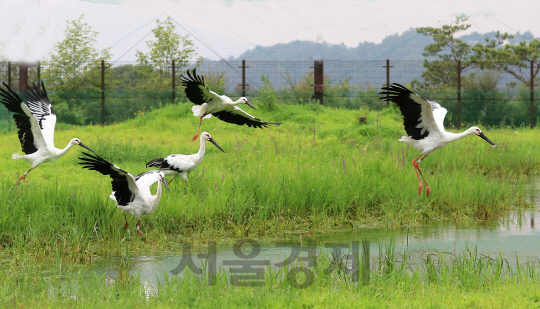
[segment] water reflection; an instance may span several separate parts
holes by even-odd
[[[301,247],[306,248],[309,242],[316,244],[316,254],[326,253],[331,254],[333,244],[346,245],[350,248],[353,242],[371,241],[371,256],[377,255],[380,247],[392,241],[397,252],[406,252],[415,261],[425,258],[425,252],[460,252],[468,248],[477,248],[479,252],[495,257],[500,253],[514,266],[517,256],[521,260],[531,260],[540,258],[540,226],[535,224],[536,218],[540,218],[540,210],[510,212],[495,220],[485,221],[472,221],[456,223],[444,222],[436,222],[427,225],[402,229],[397,231],[378,228],[365,228],[342,233],[334,233],[287,240],[297,244],[302,243]],[[148,283],[149,288],[164,278],[165,273],[171,277],[171,271],[179,265],[182,257],[182,247],[180,244],[177,250],[130,257],[130,272],[134,275],[140,275],[141,281]],[[260,244],[260,253],[253,259],[266,261],[267,266],[274,267],[291,256],[292,247],[278,246],[274,243]],[[224,266],[242,260],[242,257],[235,253],[232,245],[216,246],[216,265],[227,272],[235,266]],[[109,278],[117,278],[121,257],[99,257],[94,262],[92,268],[99,273],[106,273]],[[536,194],[540,185],[540,177],[530,181],[530,202],[540,207],[540,197]],[[197,254],[206,254],[209,249],[205,246],[193,248],[192,255],[194,264],[202,268],[205,260],[197,258]],[[245,256],[250,255],[252,248],[248,246],[241,248]],[[304,259],[309,253],[305,250],[297,256]],[[349,249],[344,249],[342,253],[347,254]]]

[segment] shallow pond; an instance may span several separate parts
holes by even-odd
[[[540,233],[540,210],[531,211],[511,212],[493,220],[477,221],[455,224],[448,222],[436,222],[432,224],[399,230],[389,230],[381,228],[363,228],[352,231],[313,236],[308,238],[304,234],[303,239],[299,236],[280,245],[274,242],[270,243],[245,242],[240,240],[235,244],[215,246],[215,254],[209,257],[214,257],[217,268],[229,273],[232,268],[237,269],[250,265],[254,268],[272,267],[279,268],[283,262],[292,256],[296,256],[307,263],[311,248],[311,256],[325,254],[330,255],[341,247],[342,256],[350,253],[354,245],[361,253],[363,241],[370,240],[371,257],[377,256],[380,248],[384,248],[392,241],[396,252],[407,252],[413,262],[425,258],[426,252],[460,252],[468,248],[476,248],[478,252],[494,257],[500,254],[513,266],[518,257],[520,261],[540,259]],[[190,255],[184,254],[186,249],[179,244],[178,250],[166,252],[129,256],[129,272],[134,275],[138,274],[142,281],[152,286],[165,275],[170,277],[180,270],[179,265],[183,264],[185,272],[189,267],[189,262],[193,261],[192,268],[202,268],[203,263],[207,260],[208,246],[191,248]],[[110,256],[108,257],[97,257],[92,264],[92,270],[103,273],[112,278],[117,278],[119,266],[123,257]],[[530,182],[530,201],[540,207],[540,177]],[[183,256],[191,256],[191,260],[182,260]]]

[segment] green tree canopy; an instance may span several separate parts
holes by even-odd
[[[530,61],[532,60],[534,64],[534,70],[533,74],[536,78],[540,68],[540,42],[537,38],[531,41],[522,41],[515,45],[508,44],[508,40],[513,38],[514,36],[507,33],[502,34],[498,31],[495,39],[490,40],[486,38],[486,44],[478,44],[473,47],[474,54],[471,58],[472,62],[482,69],[497,69],[502,70],[514,76],[525,85],[530,85]]]
[[[456,38],[456,34],[469,28],[471,24],[463,24],[468,20],[468,16],[460,16],[452,23],[439,28],[431,27],[426,27],[416,28],[417,32],[432,37],[434,43],[426,45],[422,56],[429,57],[435,57],[433,61],[424,60],[424,66],[426,70],[422,75],[425,81],[423,84],[417,81],[413,81],[413,85],[420,88],[429,87],[446,88],[455,87],[457,80],[457,69],[456,64],[458,60],[462,60],[462,70],[466,69],[471,65],[467,60],[470,56],[472,52],[472,48],[468,43]]]
[[[161,22],[157,19],[158,26],[152,30],[155,39],[145,42],[149,50],[146,54],[139,50],[136,53],[138,61],[144,68],[140,73],[145,76],[146,85],[140,85],[146,88],[158,85],[163,85],[165,77],[170,77],[170,69],[172,64],[172,60],[175,60],[175,64],[177,71],[181,71],[187,62],[195,58],[199,61],[203,61],[201,57],[197,57],[197,53],[193,41],[189,39],[189,34],[183,36],[176,31],[176,27],[173,22],[170,17]]]
[[[100,52],[95,48],[96,38],[98,34],[90,25],[82,21],[84,15],[81,15],[77,20],[67,21],[67,26],[64,40],[56,44],[53,51],[50,55],[50,59],[44,61],[43,65],[45,69],[41,78],[46,81],[51,89],[60,90],[75,91],[95,89],[99,89],[100,85],[100,60],[109,60],[111,57],[109,49],[105,49]]]

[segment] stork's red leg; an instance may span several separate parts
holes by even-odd
[[[139,227],[140,229],[140,218],[138,218],[137,225],[137,232],[143,237],[144,237],[142,233],[141,234]]]
[[[23,180],[25,184],[25,178],[28,173],[33,169],[33,167],[31,168],[21,176],[19,180],[17,181],[16,185],[18,185],[21,179],[22,180]]]
[[[199,134],[200,129],[203,117],[207,116],[206,115],[205,113],[203,116],[200,116],[200,120],[198,129],[197,133],[192,139],[192,141],[195,141],[197,138]]]
[[[419,170],[418,163],[415,162],[423,155],[421,153],[421,155],[412,160],[412,164],[415,170],[416,175],[419,182],[419,189],[418,194],[420,195],[422,191],[423,186],[422,185],[419,174]],[[421,175],[421,172],[420,173]]]
[[[125,221],[126,219],[125,224],[123,228],[126,229],[129,227],[129,226],[126,214],[124,212],[125,219]]]
[[[419,168],[418,164],[428,156],[428,154],[425,155],[420,159],[416,165],[417,168],[420,175],[424,181],[424,182],[426,185],[426,192],[428,198],[430,193],[430,188],[422,173],[420,168]]]

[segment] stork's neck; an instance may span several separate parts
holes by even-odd
[[[70,148],[74,146],[76,144],[74,144],[70,142],[69,142],[67,146],[65,148],[61,149],[59,149],[58,155],[61,156],[68,152]]]
[[[197,154],[197,158],[198,156],[199,158],[204,156],[205,152],[205,147],[206,141],[205,139],[201,137],[200,140],[200,148]]]
[[[152,196],[152,210],[154,210],[157,206],[161,198],[162,190],[162,182],[161,182],[158,177],[157,190],[156,195]]]
[[[473,132],[475,131],[470,128],[460,133],[456,133],[446,132],[448,134],[448,138],[449,142],[459,140],[466,136],[473,134],[476,134]]]

